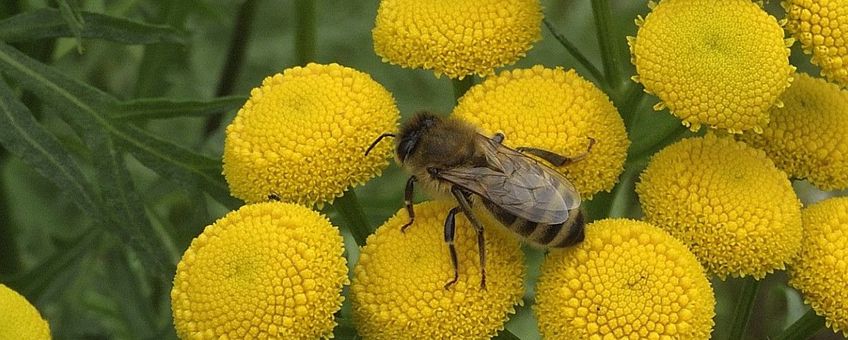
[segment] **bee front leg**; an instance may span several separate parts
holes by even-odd
[[[405,189],[404,200],[405,198],[405,206],[409,216],[409,221],[400,228],[403,233],[407,228],[413,224],[415,216],[413,205],[414,185],[416,178],[415,176],[411,176],[407,181]]]
[[[530,147],[518,147],[516,150],[523,153],[528,153],[543,159],[553,165],[558,166],[565,166],[581,160],[587,157],[596,141],[593,137],[589,137],[589,144],[586,151],[581,154],[574,157],[566,157],[547,150]]]
[[[458,186],[453,186],[451,191],[458,202],[461,209],[475,229],[477,237],[478,249],[480,258],[481,278],[481,288],[485,290],[486,288],[486,271],[485,267],[486,261],[486,253],[484,235],[484,230],[481,224],[473,213],[471,207],[471,203],[467,200],[470,193],[466,192]]]
[[[454,242],[455,236],[455,216],[459,211],[460,207],[454,207],[449,212],[446,218],[444,228],[444,240],[448,245],[450,253],[452,265],[454,270],[454,278],[443,286],[447,290],[455,284],[458,280],[458,260]]]

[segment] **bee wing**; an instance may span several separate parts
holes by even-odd
[[[579,207],[580,199],[572,185],[557,172],[516,151],[496,143],[481,135],[478,142],[485,152],[488,167],[456,167],[440,171],[439,176],[476,194],[491,201],[516,216],[533,222],[549,224],[558,224],[567,221],[569,210]]]

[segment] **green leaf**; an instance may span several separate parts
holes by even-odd
[[[110,225],[105,225],[106,229],[117,234],[122,241],[136,251],[148,272],[159,278],[171,275],[175,272],[175,264],[169,261],[167,249],[145,214],[145,207],[133,183],[121,151],[113,139],[103,127],[89,126],[84,133],[86,143],[92,150],[95,170],[105,205],[104,210],[109,218]]]
[[[214,198],[228,207],[235,207],[241,204],[230,195],[228,186],[222,176],[221,160],[202,155],[161,139],[143,130],[131,125],[119,127],[120,135],[125,148],[135,156],[138,160],[164,177],[182,185],[201,187]]]
[[[134,100],[120,103],[116,109],[111,114],[113,119],[126,120],[135,120],[158,119],[190,116],[205,117],[232,110],[240,107],[246,102],[247,98],[243,96],[226,96],[204,101],[182,101],[165,98],[154,98]]]
[[[6,44],[0,43],[0,68],[49,105],[60,110],[65,118],[83,137],[99,131],[88,132],[82,131],[93,126],[101,128],[146,165],[164,177],[171,179],[181,184],[186,183],[191,185],[202,184],[200,187],[222,203],[231,207],[240,205],[230,194],[221,174],[220,161],[201,155],[175,144],[163,140],[135,127],[111,121],[108,112],[119,105],[116,99],[92,87],[69,78],[50,67],[35,61]]]
[[[72,4],[65,0],[58,0],[60,12],[62,17],[73,34],[77,42],[77,49],[80,54],[83,52],[82,41],[82,31],[85,26],[85,22],[76,3]]]
[[[168,43],[185,44],[185,39],[182,34],[170,26],[149,24],[101,14],[88,12],[81,12],[81,18],[86,22],[79,33],[81,38],[105,40],[125,44],[145,44]],[[13,42],[28,41],[47,38],[68,37],[74,37],[75,33],[73,29],[65,19],[61,11],[49,8],[44,8],[23,13],[0,21],[0,41]]]
[[[18,156],[43,176],[51,181],[67,195],[74,198],[73,201],[81,211],[89,213],[97,213],[97,195],[82,172],[81,168],[62,146],[58,140],[38,123],[27,108],[16,98],[13,92],[4,81],[0,81],[0,127],[0,141],[6,149]]]

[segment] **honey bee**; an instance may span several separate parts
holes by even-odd
[[[426,112],[419,112],[401,127],[399,134],[383,133],[366,149],[366,156],[384,137],[395,137],[395,154],[397,162],[411,174],[405,188],[405,205],[410,220],[400,228],[403,232],[414,222],[415,216],[412,202],[415,183],[419,182],[427,192],[439,196],[451,196],[459,204],[448,212],[444,225],[444,237],[448,246],[454,271],[454,277],[444,285],[447,290],[458,281],[457,255],[454,243],[456,214],[462,212],[475,228],[480,257],[481,289],[486,287],[484,228],[472,210],[473,206],[481,206],[499,222],[531,244],[546,248],[568,247],[584,240],[584,218],[580,208],[581,198],[572,184],[559,172],[527,155],[531,154],[556,166],[563,166],[585,158],[595,141],[590,137],[587,151],[576,157],[568,158],[546,150],[524,147],[513,149],[503,145],[504,135],[499,132],[490,138],[479,133],[471,124],[452,117],[442,117]]]

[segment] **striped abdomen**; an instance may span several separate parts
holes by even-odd
[[[584,218],[581,210],[577,208],[570,210],[568,219],[563,223],[549,225],[526,220],[518,217],[510,213],[486,199],[482,199],[483,206],[502,224],[515,233],[524,238],[527,242],[541,247],[552,248],[561,248],[574,245],[584,240]]]

